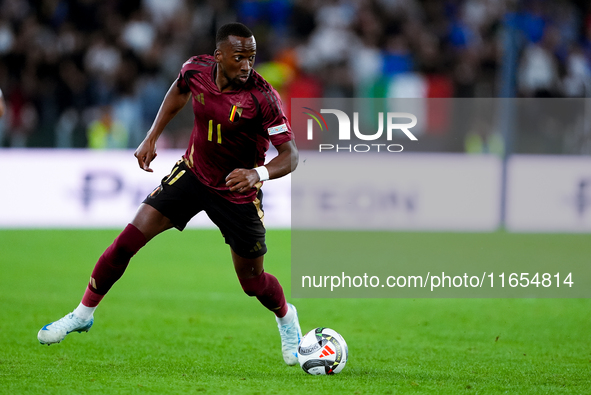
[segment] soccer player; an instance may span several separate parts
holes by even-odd
[[[267,250],[263,222],[261,181],[282,177],[297,167],[298,155],[289,124],[283,112],[278,94],[253,68],[256,52],[256,43],[252,33],[245,25],[232,23],[223,26],[217,31],[215,55],[194,56],[183,64],[177,79],[168,90],[151,128],[135,153],[140,168],[151,173],[150,163],[156,158],[156,142],[167,124],[185,105],[191,97],[195,118],[188,148],[171,172],[141,204],[135,217],[99,258],[80,304],[75,310],[59,320],[44,326],[38,333],[38,339],[43,344],[60,343],[68,333],[88,331],[93,323],[93,313],[104,296],[124,272],[132,256],[151,239],[160,233],[173,227],[182,230],[193,216],[204,210],[219,228],[231,250],[232,259],[239,282],[247,295],[256,297],[264,306],[275,314],[281,338],[283,358],[288,365],[297,364],[297,348],[301,335],[296,308],[286,302],[281,285],[274,276],[264,271],[263,258]],[[279,154],[264,166],[264,159],[270,142],[276,147]]]

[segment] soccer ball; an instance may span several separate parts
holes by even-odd
[[[312,330],[303,337],[298,348],[298,360],[303,370],[307,373],[314,375],[330,375],[338,373],[345,367],[348,357],[348,347],[343,337],[334,330],[329,328],[320,327]]]

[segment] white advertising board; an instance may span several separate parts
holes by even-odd
[[[84,228],[125,226],[133,217],[140,203],[159,184],[161,179],[168,174],[185,151],[179,150],[158,151],[158,156],[151,166],[154,172],[149,174],[140,169],[132,151],[126,150],[103,151],[81,150],[30,150],[0,149],[0,177],[5,183],[0,198],[0,227],[6,228],[25,227],[65,227]],[[267,227],[290,227],[290,176],[268,182],[263,186],[264,196],[265,223]],[[210,227],[214,226],[204,213],[200,213],[189,223],[188,227]]]
[[[510,231],[527,232],[591,232],[591,158],[583,156],[551,156],[515,155],[510,158],[508,165],[507,196],[507,227]]]
[[[499,158],[487,155],[474,156],[458,154],[337,153],[312,152],[300,152],[300,166],[292,175],[292,227],[306,229],[431,230],[454,231],[492,231],[499,228],[502,166]]]
[[[299,168],[292,175],[265,183],[264,192],[265,225],[269,228],[287,228],[291,224],[296,228],[330,229],[468,231],[495,231],[500,224],[502,162],[494,156],[473,156],[458,154],[375,154],[324,153],[301,151]],[[58,227],[77,228],[93,228],[122,227],[132,219],[139,204],[159,183],[183,154],[183,150],[162,150],[152,165],[155,173],[146,173],[138,167],[132,151],[48,150],[0,149],[0,175],[4,186],[0,195],[0,228]],[[591,232],[591,157],[514,155],[509,159],[507,173],[506,224],[508,231],[525,232]],[[189,227],[214,227],[203,212],[189,222]]]

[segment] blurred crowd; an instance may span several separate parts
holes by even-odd
[[[6,102],[6,113],[0,120],[0,147],[60,147],[131,148],[137,146],[149,127],[170,84],[174,81],[183,62],[194,54],[213,53],[215,32],[222,24],[233,21],[243,22],[253,30],[258,44],[256,69],[279,90],[285,104],[293,97],[374,97],[459,98],[512,96],[521,97],[587,97],[591,91],[591,2],[584,0],[181,0],[0,0],[0,86]],[[161,143],[165,147],[184,147],[192,126],[190,110],[172,122]],[[509,42],[514,44],[515,57],[511,57]]]

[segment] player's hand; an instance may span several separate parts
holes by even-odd
[[[153,172],[153,170],[149,167],[151,163],[157,156],[156,149],[156,145],[146,138],[139,146],[133,155],[137,158],[139,167],[147,172]]]
[[[240,168],[232,171],[226,178],[226,186],[228,186],[230,191],[235,192],[244,193],[248,193],[255,185],[259,180],[259,175],[255,170],[251,169],[246,169]]]

